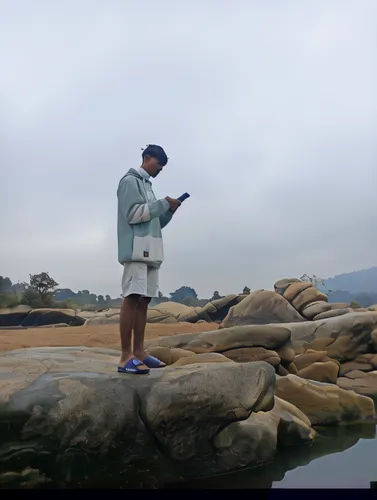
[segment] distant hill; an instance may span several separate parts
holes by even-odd
[[[332,277],[325,280],[325,286],[327,290],[338,291],[345,291],[351,294],[359,294],[364,293],[373,294],[377,293],[377,266],[370,268],[343,274]]]

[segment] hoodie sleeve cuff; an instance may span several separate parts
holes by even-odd
[[[162,199],[161,201],[164,209],[164,212],[166,212],[170,209],[170,205],[168,201],[166,199]]]

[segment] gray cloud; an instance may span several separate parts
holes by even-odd
[[[170,0],[136,2],[87,0],[58,2],[3,1],[0,5],[0,39],[2,71],[0,82],[0,196],[1,272],[15,281],[27,279],[29,272],[49,271],[62,286],[119,295],[121,269],[117,261],[116,236],[116,187],[125,171],[140,164],[140,148],[151,142],[162,144],[171,161],[154,185],[156,194],[176,196],[187,190],[192,195],[165,231],[166,261],[161,272],[161,287],[165,294],[183,284],[194,286],[202,297],[217,289],[223,293],[240,290],[244,286],[270,288],[276,279],[306,272],[326,276],[376,264],[376,171],[377,79],[375,34],[377,22],[377,5],[374,0],[270,1],[195,1],[183,3]]]

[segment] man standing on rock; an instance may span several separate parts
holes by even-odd
[[[159,285],[159,268],[163,261],[163,243],[161,229],[167,225],[175,212],[181,204],[179,200],[168,197],[157,200],[153,192],[150,179],[157,177],[169,160],[162,147],[155,145],[150,145],[142,152],[142,166],[137,169],[130,169],[120,182],[117,193],[118,199],[118,260],[124,267],[122,281],[122,291],[123,301],[120,314],[120,331],[122,352],[118,369],[119,373],[148,374],[151,368],[158,368],[166,365],[144,351],[144,336],[147,318],[148,305],[152,297],[158,297]],[[132,350],[132,331],[134,336]]]

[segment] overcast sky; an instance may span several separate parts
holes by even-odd
[[[140,166],[141,148],[150,142],[164,146],[171,161],[153,185],[157,197],[177,197],[187,190],[191,195],[164,231],[165,262],[161,270],[161,290],[167,294],[183,284],[194,287],[200,296],[209,296],[216,289],[222,294],[241,291],[246,284],[251,288],[272,288],[276,279],[309,273],[325,277],[377,265],[377,36],[377,0],[158,0],[0,0],[0,239],[0,274],[16,280],[28,280],[28,274],[47,270],[61,286],[119,296],[122,267],[117,262],[116,219],[118,181],[129,168]]]

